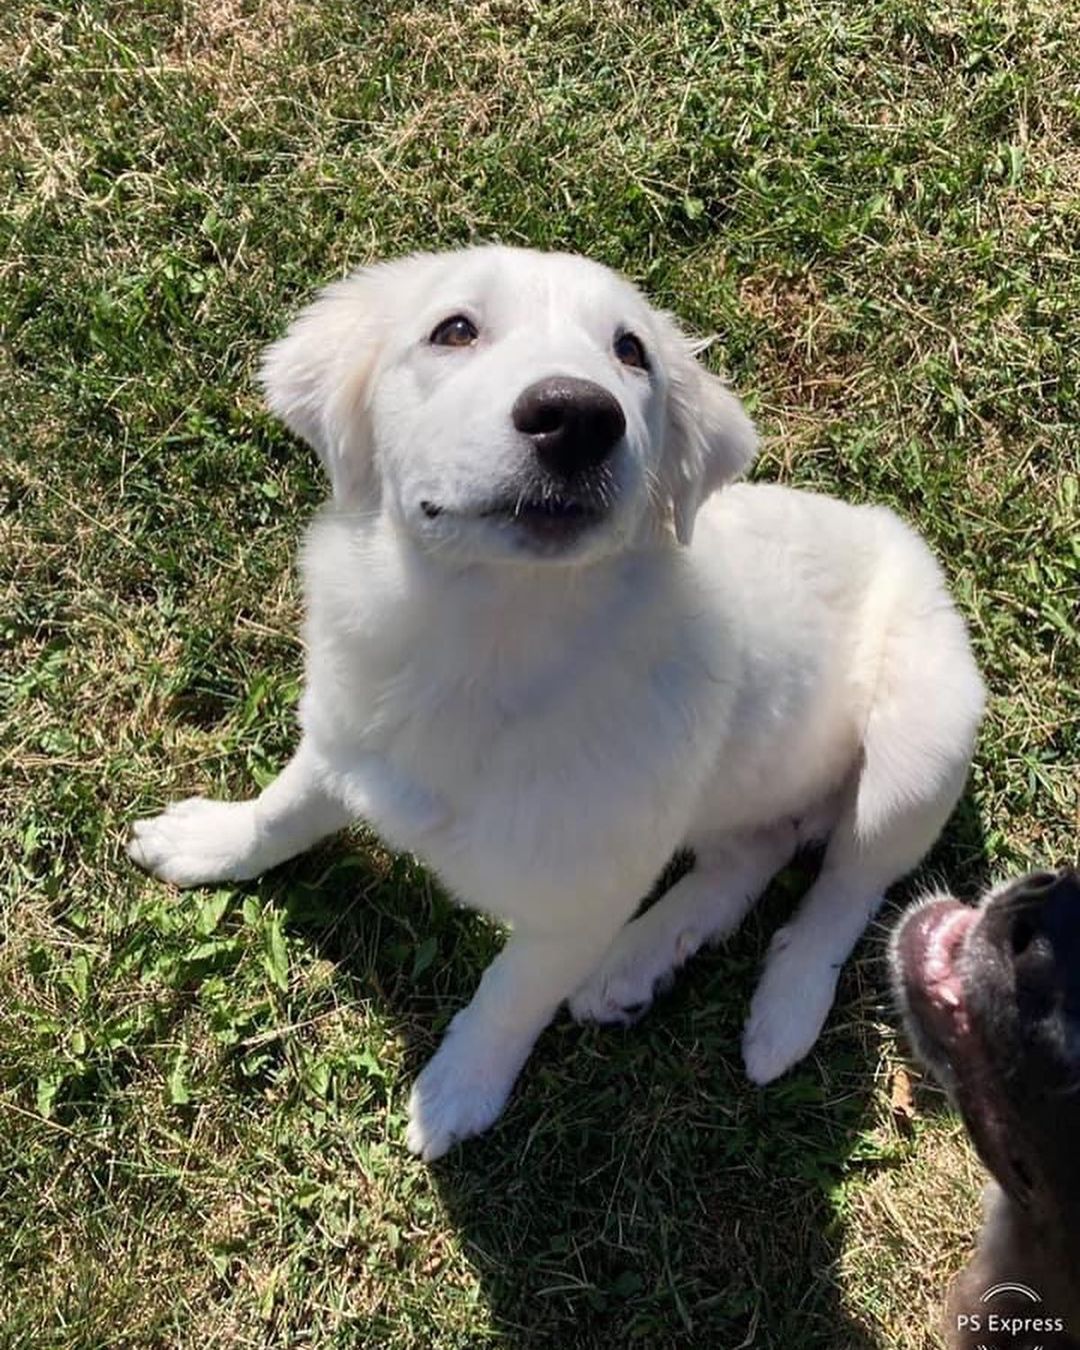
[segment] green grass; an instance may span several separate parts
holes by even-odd
[[[427,1169],[402,1146],[407,1085],[499,940],[484,922],[450,908],[418,868],[358,834],[237,890],[179,895],[135,872],[121,853],[125,822],[185,793],[248,793],[288,754],[301,664],[293,561],[300,532],[324,489],[311,457],[262,413],[250,377],[259,351],[317,284],[371,257],[483,239],[580,250],[622,269],[702,333],[755,411],[766,439],[759,475],[893,505],[925,532],[949,571],[993,694],[967,801],[929,867],[968,891],[984,876],[1076,856],[1080,597],[1080,208],[1080,19],[1064,4],[944,0],[476,3],[30,3],[14,0],[0,20],[2,629],[0,1051],[0,1343],[15,1346],[764,1346],[913,1350],[938,1344],[932,1325],[977,1221],[978,1171],[936,1092],[919,1093],[914,1127],[892,1105],[904,1052],[894,1036],[876,932],[859,950],[826,1035],[808,1064],[763,1093],[741,1079],[737,1039],[766,939],[798,888],[791,878],[727,948],[703,957],[633,1033],[552,1027],[497,1130]]]

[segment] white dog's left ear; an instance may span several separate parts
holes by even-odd
[[[757,433],[745,409],[723,380],[707,371],[694,355],[700,344],[691,343],[669,319],[664,345],[667,350],[668,398],[661,480],[672,507],[676,537],[681,544],[690,544],[698,509],[712,492],[738,477],[750,465],[757,447]]]

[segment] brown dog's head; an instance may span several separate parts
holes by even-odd
[[[961,1114],[986,1165],[1014,1202],[1024,1207],[1056,1208],[1063,1197],[1071,1197],[1075,1213],[1080,1215],[1080,874],[1068,868],[1057,873],[1036,873],[991,892],[976,910],[948,897],[934,897],[909,912],[892,942],[894,982],[915,1047],[948,1091]]]
[[[1067,869],[1033,874],[994,890],[974,909],[948,896],[934,896],[909,911],[895,933],[890,954],[894,984],[915,1049],[944,1086],[961,1114],[981,1157],[1007,1197],[1011,1230],[1026,1235],[1008,1254],[995,1236],[993,1264],[1013,1262],[1018,1272],[994,1270],[996,1279],[1021,1279],[1020,1270],[1042,1274],[1067,1311],[1080,1307],[1080,873]],[[991,1260],[983,1250],[980,1271],[990,1271]]]

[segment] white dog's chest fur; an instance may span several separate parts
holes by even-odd
[[[823,551],[811,568],[783,539],[792,514],[840,509],[825,499],[761,487],[732,489],[703,512],[695,546],[626,558],[587,577],[521,571],[447,576],[397,547],[379,526],[331,514],[316,524],[307,548],[309,680],[303,707],[304,728],[335,768],[358,776],[365,813],[390,842],[423,856],[455,891],[506,920],[607,889],[605,875],[632,908],[628,874],[646,889],[675,847],[709,833],[710,820],[736,831],[802,812],[832,790],[850,768],[859,733],[860,685],[872,684],[872,673],[857,667],[881,636],[857,632],[858,602],[837,606],[834,591],[854,584],[852,570]],[[859,546],[872,515],[851,510],[846,553]]]

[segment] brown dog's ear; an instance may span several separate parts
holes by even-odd
[[[698,509],[710,494],[743,473],[753,459],[757,446],[757,432],[741,403],[723,380],[707,371],[695,357],[701,346],[687,339],[668,316],[663,316],[662,338],[668,381],[665,441],[661,470],[661,481],[671,503],[676,536],[681,545],[690,543]]]
[[[369,385],[380,347],[380,315],[378,311],[378,268],[362,270],[325,288],[293,321],[286,334],[264,352],[258,375],[269,406],[293,432],[309,443],[316,451],[330,479],[335,499],[356,501],[371,495],[375,488],[368,402]]]

